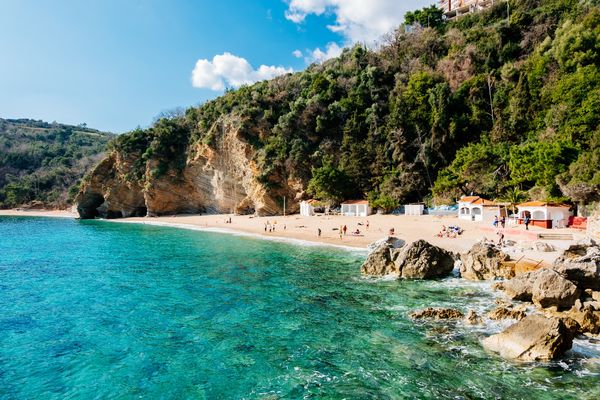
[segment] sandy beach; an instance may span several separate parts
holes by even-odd
[[[263,217],[232,215],[179,215],[174,216],[127,218],[110,221],[176,226],[181,228],[218,230],[243,233],[268,239],[283,240],[298,240],[326,245],[330,245],[365,249],[370,243],[388,236],[390,229],[394,228],[394,235],[408,242],[423,239],[443,248],[456,252],[465,252],[476,242],[485,238],[494,241],[498,241],[497,229],[484,223],[460,220],[455,216],[440,216],[372,215],[368,217],[324,216],[305,217],[298,215]],[[541,261],[546,264],[551,262],[570,244],[583,238],[586,233],[573,229],[561,229],[547,230],[531,226],[527,232],[523,226],[504,228],[505,240],[512,240],[518,243],[540,241],[536,236],[540,233],[552,233],[571,234],[574,240],[541,240],[554,246],[558,250],[553,252],[544,252],[511,248],[505,249],[516,259],[524,257],[532,261]],[[0,210],[0,215],[17,216],[34,216],[76,218],[78,214],[66,211],[32,210]],[[455,238],[436,236],[443,226],[459,225],[464,232]],[[339,235],[340,229],[347,226],[346,235]],[[361,231],[358,235],[352,234],[357,230]],[[321,236],[317,235],[320,228]],[[231,218],[231,223],[226,222]]]

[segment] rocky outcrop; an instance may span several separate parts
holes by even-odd
[[[405,279],[432,279],[446,277],[451,273],[454,267],[454,258],[452,253],[439,247],[433,245],[424,240],[418,240],[400,249],[394,261],[397,270],[400,276]]]
[[[498,306],[493,310],[488,313],[487,316],[489,319],[496,320],[513,319],[520,320],[526,317],[526,312],[520,309],[516,309],[512,307]]]
[[[552,269],[559,273],[563,277],[573,282],[581,289],[587,289],[600,290],[600,246],[594,241],[590,239],[589,243],[576,244],[569,247],[553,264]]]
[[[497,284],[495,288],[503,290],[506,295],[513,300],[530,301],[542,308],[550,307],[554,306],[560,308],[570,308],[579,297],[580,292],[573,283],[565,279],[553,270],[542,268],[542,269],[524,274],[516,277],[508,281]]]
[[[404,241],[391,236],[375,242],[368,246],[369,253],[365,261],[361,267],[361,272],[366,275],[380,276],[393,275],[399,275],[398,271],[393,259],[397,254],[397,250],[404,245]]]
[[[419,310],[410,313],[409,316],[414,319],[434,319],[438,320],[447,319],[459,319],[464,317],[464,314],[458,310],[449,308],[430,308],[432,307]]]
[[[565,324],[570,325],[574,334],[600,334],[600,304],[593,302],[584,302],[577,300],[574,306],[569,310],[561,312],[552,309],[544,311],[547,316],[560,318]]]
[[[470,280],[489,280],[499,278],[503,278],[508,279],[514,276],[514,270],[511,265],[504,263],[510,259],[509,256],[496,248],[495,246],[479,242],[474,245],[467,253],[461,254],[460,258],[461,260],[460,273],[463,278]]]
[[[211,128],[211,134],[214,139],[210,145],[203,142],[192,143],[183,155],[184,161],[181,168],[164,167],[171,160],[163,160],[136,153],[126,154],[124,150],[113,150],[86,178],[75,201],[81,218],[105,217],[152,216],[173,214],[209,212],[228,213],[233,211],[244,214],[275,215],[283,212],[281,198],[287,197],[286,212],[295,212],[298,208],[298,202],[303,192],[302,184],[296,180],[272,174],[267,176],[257,166],[255,149],[240,136],[242,122],[239,118],[230,115],[223,118]]]
[[[505,331],[491,336],[483,340],[482,343],[485,348],[496,353],[505,358],[526,361],[550,360],[555,359],[561,356],[572,347],[572,334],[562,321],[556,318],[548,318],[538,315],[530,315],[506,329]]]
[[[483,322],[480,316],[473,310],[469,310],[467,314],[464,319],[465,323],[471,325],[478,325],[482,323]]]
[[[452,271],[454,264],[454,260],[452,253],[431,244],[423,240],[416,241],[408,245],[404,245],[404,241],[392,237],[379,241],[370,246],[372,250],[361,267],[362,274],[379,276],[392,275],[405,279],[434,279],[448,276]]]

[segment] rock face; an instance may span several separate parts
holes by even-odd
[[[393,260],[397,253],[398,249],[406,243],[402,240],[391,236],[373,243],[368,246],[369,252],[367,258],[361,267],[361,272],[366,275],[382,276],[391,275],[399,275],[395,264]]]
[[[565,279],[553,270],[542,268],[542,269],[524,274],[516,277],[508,281],[496,285],[496,288],[504,291],[507,296],[513,300],[527,301],[531,301],[538,306],[543,308],[555,306],[559,308],[570,308],[579,297],[580,292],[573,283]]]
[[[401,277],[405,279],[430,279],[446,277],[451,273],[454,267],[454,258],[451,252],[445,250],[431,244],[424,240],[418,240],[402,248],[398,253],[394,261],[398,272]]]
[[[569,330],[561,320],[552,318],[548,318],[538,315],[530,315],[500,333],[484,339],[482,343],[485,348],[491,351],[498,353],[505,358],[527,361],[550,360],[555,359],[561,356],[572,347],[572,336]]]
[[[469,311],[464,319],[466,324],[473,325],[477,325],[482,323],[483,322],[481,318],[474,310],[469,310]]]
[[[239,131],[244,121],[228,114],[210,129],[214,139],[210,145],[200,142],[191,145],[186,151],[181,170],[171,167],[161,171],[161,160],[153,158],[147,159],[133,149],[129,155],[115,149],[86,177],[75,200],[81,218],[92,218],[98,216],[112,218],[135,216],[152,216],[183,213],[214,212],[227,213],[233,211],[244,214],[255,213],[262,215],[280,214],[283,210],[281,200],[285,196],[287,200],[287,212],[296,212],[303,189],[299,181],[272,174],[265,177],[256,165],[254,148],[240,137]]]
[[[600,246],[592,240],[588,244],[578,244],[570,246],[553,264],[552,269],[556,271],[565,278],[575,283],[581,289],[587,289],[600,290]]]
[[[409,314],[410,317],[414,319],[435,319],[439,320],[446,319],[456,319],[463,318],[464,314],[458,310],[449,308],[430,308],[432,307],[419,310],[415,311]]]
[[[373,249],[368,255],[366,260],[361,267],[362,274],[379,276],[392,275],[405,279],[431,279],[444,277],[450,274],[454,265],[454,259],[451,253],[436,246],[434,246],[423,240],[417,241],[405,246],[404,242],[396,238],[389,238],[385,240],[377,242],[372,246],[369,247]]]
[[[512,267],[503,263],[511,258],[507,255],[493,246],[481,242],[476,244],[466,253],[460,255],[461,262],[460,273],[463,278],[470,280],[489,280],[497,278],[503,278],[508,279],[514,276],[514,271]]]

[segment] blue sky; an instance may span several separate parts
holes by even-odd
[[[0,118],[30,118],[76,124],[85,122],[91,127],[120,133],[141,126],[146,126],[162,111],[199,104],[222,93],[222,89],[267,78],[292,70],[302,70],[312,61],[318,62],[339,53],[340,49],[357,41],[371,43],[384,32],[400,23],[405,12],[434,2],[419,0],[223,0],[217,1],[198,0],[3,0],[0,7]]]

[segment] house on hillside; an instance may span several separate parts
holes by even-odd
[[[444,14],[447,19],[451,19],[467,14],[480,11],[488,8],[502,0],[439,0],[439,7],[443,10]]]
[[[348,216],[356,216],[365,217],[371,214],[371,208],[367,200],[347,200],[341,204],[341,215]]]
[[[573,214],[570,210],[570,206],[556,203],[539,201],[530,201],[517,205],[518,211],[518,218],[519,224],[522,224],[525,218],[529,216],[531,225],[548,229],[555,228],[562,228],[567,226],[569,219]]]
[[[496,202],[477,196],[464,196],[458,202],[458,215],[459,219],[474,221],[492,221],[496,215],[499,218],[506,216],[506,208]]]

